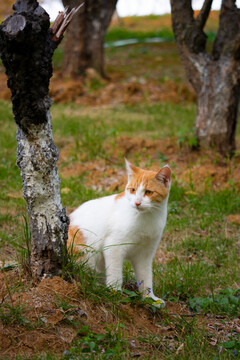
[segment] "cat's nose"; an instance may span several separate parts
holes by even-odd
[[[141,202],[136,201],[135,204],[138,208],[141,204]]]

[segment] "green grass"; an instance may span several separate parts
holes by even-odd
[[[142,41],[148,38],[154,38],[158,37],[161,38],[166,41],[174,41],[174,37],[173,33],[171,29],[167,28],[156,29],[155,31],[147,31],[149,32],[142,31],[138,31],[130,30],[124,26],[120,27],[115,26],[115,27],[109,29],[106,35],[105,39],[106,43],[112,42],[120,40],[132,39],[136,39],[140,41]]]
[[[19,234],[18,227],[14,225],[14,223],[20,226],[21,220],[21,214],[25,212],[26,207],[21,195],[22,187],[21,183],[20,172],[16,165],[16,126],[13,120],[12,111],[10,103],[0,101],[0,125],[1,129],[0,144],[0,185],[1,189],[0,204],[0,226],[1,230],[0,235],[0,252],[3,245],[10,242],[15,239],[19,238]]]
[[[183,129],[192,128],[194,121],[196,109],[194,104],[186,104],[182,105],[167,103],[160,103],[162,104],[146,105],[122,106],[105,109],[88,109],[87,113],[85,109],[73,104],[69,106],[61,105],[53,106],[52,111],[53,123],[53,129],[56,136],[71,136],[84,141],[85,148],[91,141],[91,147],[100,146],[101,142],[106,136],[111,137],[122,135],[139,136],[144,133],[146,138],[158,139],[162,139],[173,136]],[[92,139],[96,139],[97,146],[92,143]]]
[[[105,287],[99,276],[89,271],[84,263],[77,262],[75,255],[69,254],[69,262],[64,265],[63,273],[66,278],[77,282],[78,297],[85,303],[90,303],[97,313],[102,308],[113,321],[104,325],[101,331],[95,331],[77,315],[77,309],[66,299],[56,297],[56,307],[64,313],[63,323],[67,327],[73,327],[78,333],[77,339],[58,359],[126,359],[139,356],[144,359],[196,359],[211,360],[236,358],[240,352],[240,341],[238,336],[227,329],[228,319],[236,319],[239,314],[239,228],[235,225],[227,222],[227,215],[239,213],[240,203],[240,191],[233,183],[225,190],[215,191],[207,180],[203,191],[196,190],[194,183],[183,186],[174,175],[169,202],[169,215],[160,248],[166,258],[163,263],[156,260],[153,267],[154,277],[154,292],[168,302],[185,306],[194,313],[206,313],[224,317],[223,321],[226,325],[225,338],[219,340],[216,346],[209,345],[208,316],[199,323],[198,316],[184,317],[165,310],[158,311],[149,301],[143,302],[136,288],[136,282],[130,264],[126,263],[124,269],[124,291],[116,293]],[[51,110],[54,139],[60,151],[71,145],[68,155],[61,162],[59,168],[60,176],[67,165],[77,165],[90,161],[109,159],[112,154],[116,153],[117,139],[121,136],[149,139],[163,139],[174,137],[179,146],[194,145],[193,127],[197,106],[193,103],[170,103],[148,104],[146,94],[146,103],[132,106],[121,105],[105,108],[86,107],[73,104],[63,105],[54,105]],[[16,127],[9,102],[0,101],[0,124],[1,128],[0,143],[0,248],[2,258],[15,257],[19,254],[19,261],[27,267],[29,260],[29,226],[22,216],[26,214],[26,206],[21,194],[22,189],[20,172],[16,165]],[[179,69],[180,63],[175,45],[173,43],[150,48],[146,43],[126,48],[111,48],[106,51],[108,58],[120,60],[116,66],[122,67],[125,74],[131,74],[137,59],[143,64],[156,56],[160,55],[161,59],[152,65],[158,72],[155,76],[161,84],[171,79],[178,83],[183,79]],[[62,177],[61,189],[63,205],[71,209],[88,200],[110,194],[105,190],[97,191],[86,184],[86,173],[76,176]],[[112,41],[134,37],[140,40],[156,36],[172,39],[171,31],[142,32],[117,28],[108,31],[106,41]],[[141,331],[129,335],[129,319],[128,308],[150,320],[153,326],[170,328],[168,335],[157,335],[154,331],[135,324]],[[0,310],[0,319],[6,324],[30,326],[24,316],[24,307],[5,304]],[[145,157],[147,166],[151,166],[151,159],[145,155],[146,149],[142,149],[133,156],[136,163]],[[54,65],[59,68],[62,63],[62,49],[58,48],[54,56]],[[115,167],[122,171],[124,164],[123,155],[119,152]],[[55,360],[57,355],[49,353],[41,355],[41,359]],[[160,165],[167,160],[164,153],[158,152],[157,157]],[[9,291],[13,294],[18,286],[9,284]],[[240,139],[240,128],[238,124],[236,139]],[[93,84],[94,90],[98,90],[99,84]],[[146,73],[145,77],[153,76],[152,72]],[[6,250],[13,246],[10,255]],[[109,146],[106,150],[106,142]]]
[[[159,265],[155,267],[155,273],[162,273],[163,280],[160,282],[159,289],[163,297],[169,297],[177,300],[181,299],[185,301],[202,294],[207,295],[218,285],[217,287],[227,288],[230,283],[238,283],[240,270],[238,254],[238,243],[239,239],[236,228],[233,236],[226,235],[226,229],[228,226],[226,218],[228,214],[234,214],[239,212],[240,195],[238,190],[234,188],[224,190],[217,192],[211,191],[194,195],[190,194],[184,194],[184,189],[175,184],[172,188],[169,203],[170,211],[166,231],[168,235],[171,234],[172,241],[166,243],[167,250],[174,254],[179,255],[163,267]]]
[[[224,316],[225,315],[232,317],[237,317],[240,311],[240,289],[232,290],[234,289],[226,289],[221,291],[217,294],[212,294],[209,296],[204,298],[202,297],[191,298],[189,301],[190,308],[196,311],[209,312],[216,313]]]

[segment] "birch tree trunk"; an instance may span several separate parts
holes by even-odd
[[[195,133],[200,145],[212,146],[225,155],[233,155],[236,146],[235,141],[235,135],[237,122],[240,90],[240,11],[235,4],[235,0],[222,0],[219,23],[219,28],[211,52],[207,52],[206,45],[207,37],[203,30],[211,9],[212,0],[205,0],[198,16],[195,19],[190,0],[171,0],[172,16],[173,28],[181,59],[186,70],[187,76],[197,95],[197,114],[195,124]]]
[[[23,195],[26,201],[30,220],[31,240],[31,270],[34,277],[50,276],[60,274],[66,249],[66,245],[69,220],[62,205],[60,194],[60,182],[56,164],[58,160],[58,150],[53,141],[50,112],[51,100],[48,95],[49,81],[52,74],[52,55],[58,43],[53,40],[53,33],[49,28],[50,24],[48,15],[43,8],[39,6],[37,0],[18,0],[13,8],[15,12],[0,25],[0,50],[2,59],[8,79],[8,85],[11,90],[14,118],[17,125],[17,164],[21,172],[23,188]]]
[[[87,68],[94,68],[102,77],[106,77],[104,69],[104,45],[105,35],[116,6],[117,0],[85,0],[83,7],[73,19],[66,33],[66,40],[64,46],[64,59],[63,74],[73,77],[84,74]],[[78,6],[83,0],[62,0],[64,6],[70,8]]]

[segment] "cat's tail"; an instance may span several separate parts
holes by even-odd
[[[80,229],[76,225],[72,225],[70,221],[70,223],[68,233],[67,247],[70,252],[74,254],[79,254],[79,256],[81,256],[85,246],[86,242],[86,241],[83,234]]]

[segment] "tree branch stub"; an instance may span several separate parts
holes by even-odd
[[[61,40],[65,31],[72,20],[74,16],[84,4],[85,3],[81,3],[78,7],[71,9],[69,13],[66,12],[68,12],[68,8],[65,8],[64,12],[59,12],[59,13],[51,28],[52,30],[52,35],[53,33],[52,40],[54,42],[59,43]]]

